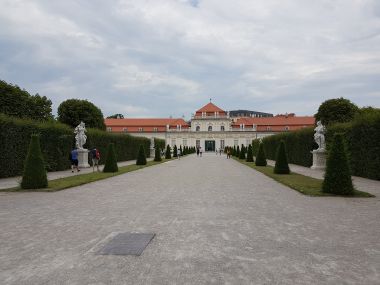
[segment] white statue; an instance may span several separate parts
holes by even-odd
[[[315,131],[314,138],[315,141],[318,145],[318,150],[325,150],[325,137],[324,135],[326,130],[324,126],[322,125],[321,121],[318,121],[317,124],[316,128],[313,130]]]
[[[83,149],[83,147],[86,142],[87,137],[85,134],[86,131],[85,124],[86,123],[82,122],[75,128],[74,133],[77,135],[75,136],[76,142],[76,147],[79,149]]]

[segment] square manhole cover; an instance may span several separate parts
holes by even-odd
[[[154,238],[155,234],[151,233],[120,233],[115,236],[98,251],[97,254],[102,255],[135,255],[140,256],[150,241]]]

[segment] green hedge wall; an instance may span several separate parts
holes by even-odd
[[[85,145],[86,149],[91,149],[95,147],[100,151],[101,158],[99,162],[100,164],[104,164],[106,158],[107,148],[109,143],[114,143],[115,153],[116,153],[117,161],[124,161],[129,160],[136,159],[138,154],[140,144],[144,146],[145,153],[149,155],[150,151],[150,140],[146,138],[140,137],[136,137],[125,134],[110,133],[95,129],[88,129],[86,135],[87,133],[87,141]]]
[[[288,158],[288,163],[296,164],[308,167],[312,166],[312,156],[311,151],[318,147],[314,140],[314,132],[313,128],[305,128],[300,130],[292,132],[282,133],[275,135],[269,136],[262,139],[267,159],[275,160],[276,156],[276,150],[281,140],[284,140],[286,146]],[[257,143],[258,139],[254,141]]]
[[[335,133],[343,133],[346,140],[352,174],[358,176],[373,179],[380,180],[380,113],[374,113],[370,114],[366,114],[359,116],[351,123],[335,124],[328,129],[326,134],[327,148],[331,145],[332,140]]]
[[[24,161],[26,156],[31,135],[36,134],[40,135],[41,148],[46,166],[47,171],[53,171],[64,170],[70,168],[69,153],[74,145],[74,134],[72,129],[66,125],[54,122],[48,122],[42,123],[34,121],[12,118],[0,113],[0,144],[2,148],[0,152],[0,178],[16,176],[22,174]],[[88,129],[85,147],[89,149],[97,147],[101,154],[100,164],[105,162],[106,149],[109,143],[114,142],[118,161],[122,161],[136,159],[138,153],[139,145],[142,144],[147,154],[149,154],[150,140],[146,138],[139,137],[135,137],[125,134],[115,134],[93,129]]]
[[[70,167],[70,162],[68,159],[74,137],[73,132],[70,128],[64,125],[52,122],[40,123],[34,121],[11,118],[0,113],[0,144],[2,148],[0,152],[0,177],[8,177],[22,175],[23,166],[26,156],[30,139],[32,134],[40,134],[40,140],[41,148],[46,166],[47,171],[63,170]]]

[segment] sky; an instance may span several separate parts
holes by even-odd
[[[87,99],[99,107],[105,116],[120,113],[127,117],[190,117],[196,110],[208,103],[211,97],[213,103],[225,110],[245,109],[273,113],[295,113],[299,115],[314,115],[322,102],[327,99],[345,97],[359,106],[371,106],[380,107],[380,0],[236,0],[232,1],[216,0],[67,0],[0,0],[0,79],[18,85],[33,94],[38,93],[52,99],[54,114],[61,102],[69,98]]]

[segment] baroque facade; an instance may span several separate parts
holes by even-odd
[[[277,133],[291,131],[306,127],[313,127],[315,123],[314,117],[310,116],[297,117],[293,114],[278,115],[269,117],[231,117],[229,113],[210,102],[195,113],[188,123],[183,119],[162,118],[156,119],[105,119],[105,123],[108,131],[113,132],[123,133],[150,138],[154,137],[163,139],[172,147],[175,145],[202,147],[204,151],[215,151],[226,146],[248,145],[255,139],[260,138]]]

